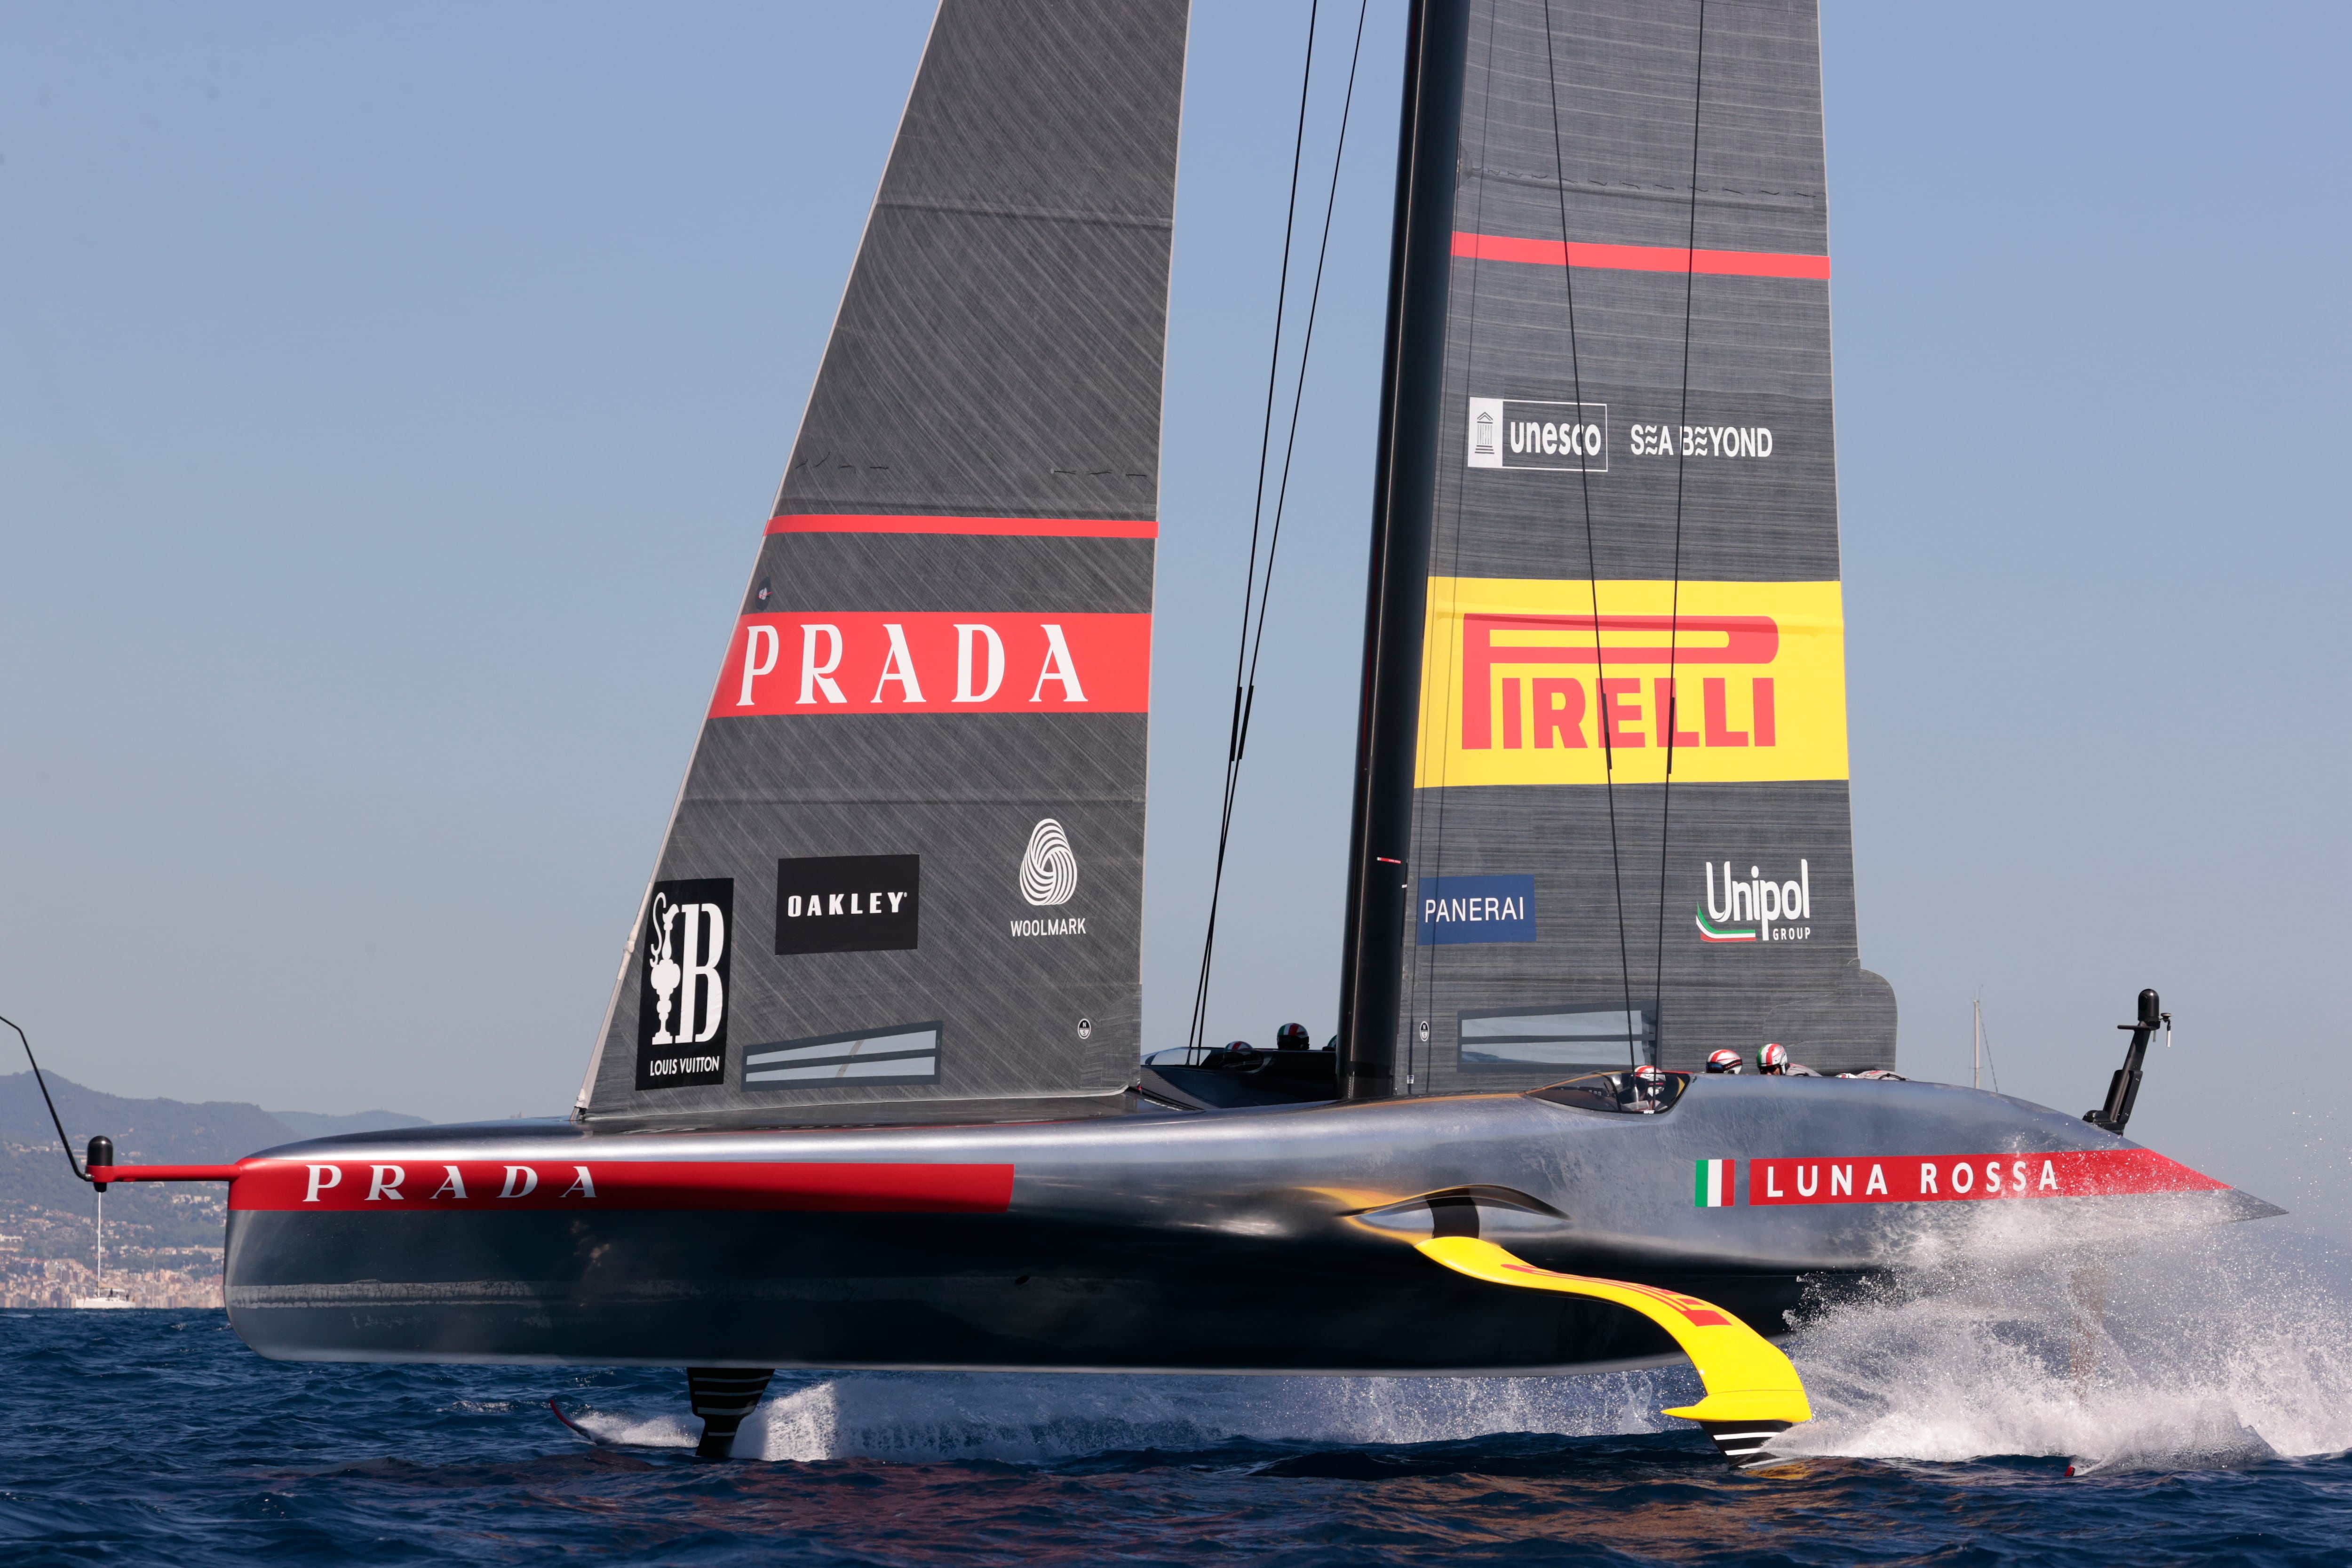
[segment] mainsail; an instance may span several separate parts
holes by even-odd
[[[631,937],[580,1107],[588,1117],[787,1113],[846,1102],[1114,1098],[1134,1082],[1139,1057],[1141,869],[1162,363],[1187,8],[1182,0],[943,0],[935,21],[656,868]]]
[[[1696,1068],[1711,1050],[1779,1041],[1822,1069],[1894,1065],[1893,992],[1859,965],[1850,822],[1830,354],[1828,253],[1817,13],[1812,0],[1421,0],[1412,13],[1342,1015],[1352,1095],[1528,1086],[1590,1066]]]

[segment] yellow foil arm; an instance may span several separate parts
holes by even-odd
[[[1473,1237],[1438,1237],[1415,1244],[1421,1252],[1454,1271],[1491,1283],[1595,1298],[1637,1310],[1666,1331],[1695,1364],[1707,1394],[1698,1405],[1664,1410],[1664,1414],[1700,1422],[1734,1463],[1753,1462],[1765,1439],[1789,1426],[1811,1419],[1811,1412],[1801,1381],[1789,1359],[1735,1315],[1697,1298],[1652,1287],[1555,1272],[1530,1265],[1499,1246]]]

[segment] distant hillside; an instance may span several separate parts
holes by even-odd
[[[251,1103],[218,1101],[194,1104],[163,1099],[137,1100],[105,1094],[50,1072],[48,1086],[78,1155],[94,1133],[109,1135],[121,1163],[223,1164],[273,1147],[321,1134],[424,1124],[421,1119],[386,1110],[339,1117],[303,1112],[270,1113]],[[32,1073],[0,1074],[0,1273],[6,1273],[5,1258],[87,1258],[91,1247],[94,1194],[67,1166]],[[145,1258],[176,1268],[186,1254],[208,1252],[215,1261],[221,1242],[225,1188],[217,1184],[116,1185],[105,1195],[109,1255],[127,1262]]]
[[[339,1134],[360,1133],[399,1128],[430,1125],[426,1119],[387,1110],[377,1110],[345,1115],[331,1115],[306,1111],[275,1110],[267,1112],[299,1137],[309,1139]]]

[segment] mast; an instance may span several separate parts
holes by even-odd
[[[1414,0],[1410,14],[1372,520],[1372,541],[1343,948],[1339,1018],[1341,1099],[1381,1099],[1395,1092],[1402,946],[1409,901],[1408,867],[1428,557],[1434,500],[1451,261],[1454,200],[1469,14],[1467,0]]]

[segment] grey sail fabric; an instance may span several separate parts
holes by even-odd
[[[1394,1002],[1380,1017],[1359,1006],[1354,1090],[1370,1094],[1520,1087],[1644,1059],[1681,1069],[1776,1039],[1822,1071],[1894,1066],[1895,1005],[1885,982],[1860,968],[1850,821],[1830,351],[1828,237],[1816,6],[1811,0],[1434,0],[1422,8],[1424,54],[1450,42],[1462,64],[1454,138],[1450,259],[1443,277],[1443,346],[1427,365],[1425,519],[1413,562],[1391,565],[1387,636],[1388,705],[1367,710],[1391,732],[1360,802],[1360,904],[1400,906],[1358,967],[1399,963]]]
[[[1117,1096],[1134,1082],[1139,1059],[1140,894],[1162,361],[1187,6],[1181,1],[946,0],[939,10],[581,1098],[586,1116],[820,1117],[826,1108]]]

